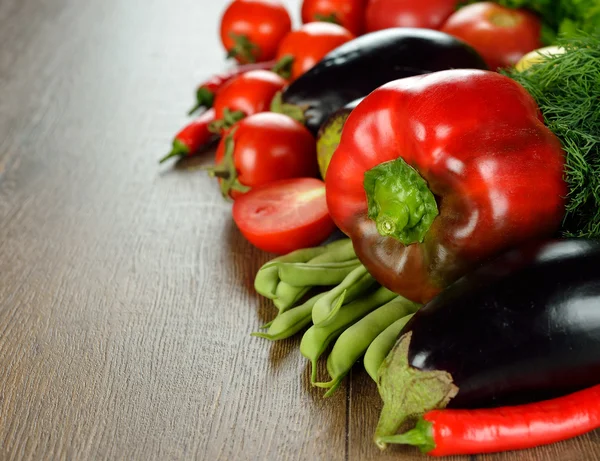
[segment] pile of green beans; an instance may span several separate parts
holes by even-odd
[[[260,295],[272,300],[279,312],[274,320],[263,327],[264,331],[251,334],[274,342],[290,338],[312,324],[304,333],[300,345],[300,352],[312,364],[311,383],[315,386],[329,389],[324,397],[332,395],[355,364],[364,356],[364,366],[370,376],[376,381],[379,367],[394,345],[400,331],[420,306],[380,286],[357,258],[350,239],[343,239],[324,246],[299,250],[271,261],[262,266],[255,278],[255,288]],[[317,362],[333,342],[335,343],[327,360],[327,370],[331,380],[327,382],[317,382]]]

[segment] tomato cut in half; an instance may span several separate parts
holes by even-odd
[[[233,203],[233,220],[248,241],[261,250],[277,254],[286,254],[294,250],[317,246],[328,238],[336,228],[329,214],[327,207],[324,182],[314,178],[297,178],[278,181],[254,188]]]

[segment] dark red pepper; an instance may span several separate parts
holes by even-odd
[[[567,187],[564,181],[564,153],[559,140],[543,123],[536,102],[521,85],[498,73],[479,70],[453,69],[396,80],[380,87],[367,96],[351,113],[343,129],[341,140],[327,170],[327,198],[330,214],[340,229],[352,238],[357,256],[375,279],[385,287],[415,302],[426,303],[446,287],[482,262],[529,239],[551,236],[558,230],[564,215]]]
[[[211,108],[202,114],[178,132],[173,141],[173,146],[171,152],[161,159],[159,163],[163,163],[169,159],[175,157],[183,157],[197,154],[202,148],[207,146],[212,140],[216,138],[215,134],[209,130],[209,126],[215,119],[215,110]]]
[[[201,108],[211,108],[217,93],[225,84],[235,77],[251,70],[271,70],[277,65],[277,61],[264,62],[241,65],[218,74],[214,75],[197,87],[196,94],[196,105],[189,111],[188,115],[192,114]]]
[[[434,410],[426,413],[418,422],[414,429],[403,434],[377,438],[377,442],[382,448],[387,443],[407,444],[417,446],[424,452],[433,456],[466,455],[507,451],[525,449],[554,443],[582,435],[600,427],[600,385],[565,396],[541,402],[517,406],[491,409],[465,410]]]

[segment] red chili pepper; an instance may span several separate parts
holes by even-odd
[[[472,410],[436,410],[426,413],[418,422],[414,429],[403,434],[377,438],[377,443],[383,447],[387,443],[416,445],[424,452],[433,456],[467,455],[517,450],[551,444],[582,435],[600,427],[600,385],[565,396],[541,402],[517,406]]]
[[[161,159],[159,163],[163,163],[169,159],[175,157],[191,156],[196,154],[214,138],[215,134],[209,130],[209,124],[215,120],[215,110],[211,108],[187,125],[177,133],[173,140],[173,146],[171,152]]]
[[[238,66],[219,74],[214,75],[197,87],[196,94],[196,105],[189,111],[188,115],[192,114],[203,107],[209,108],[213,105],[216,94],[225,84],[235,77],[251,70],[271,70],[277,65],[277,61],[270,61],[266,62],[254,63]]]

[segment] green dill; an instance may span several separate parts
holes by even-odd
[[[562,234],[567,237],[600,238],[600,35],[593,36],[585,34],[573,39],[559,39],[558,44],[567,50],[564,54],[550,55],[541,62],[522,72],[511,70],[503,72],[521,84],[536,100],[545,119],[546,124],[560,139],[566,154],[566,167],[565,176],[569,189],[567,211],[563,225]]]
[[[496,3],[509,8],[524,8],[536,13],[541,17],[543,25],[541,40],[547,45],[554,44],[558,37],[567,38],[576,37],[579,32],[591,34],[600,34],[600,0],[492,0]],[[462,4],[475,3],[482,0],[467,0]]]

